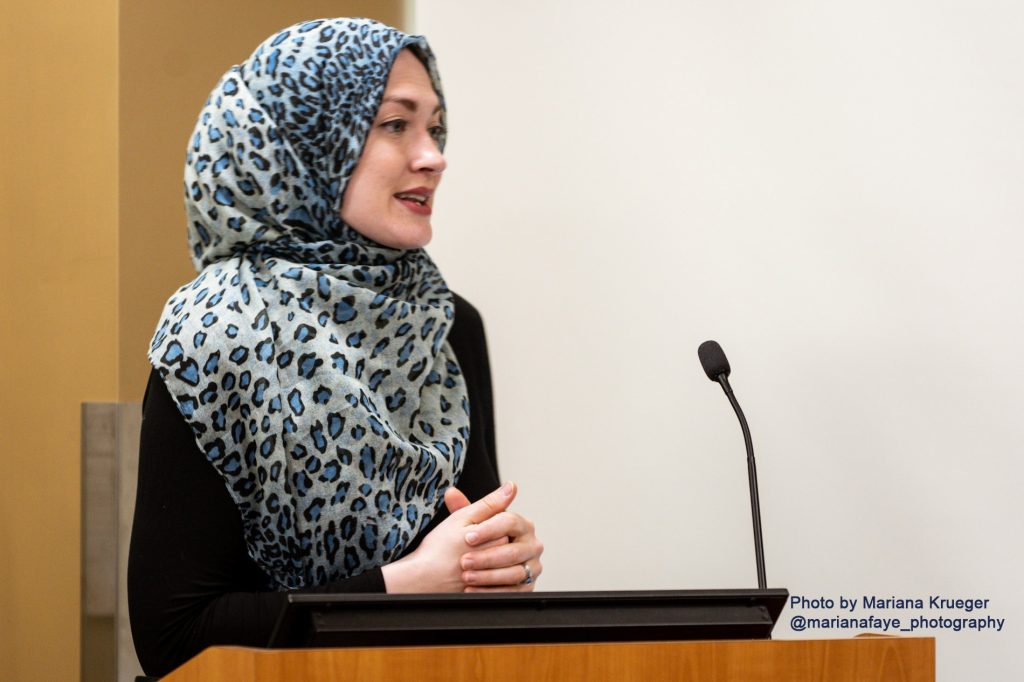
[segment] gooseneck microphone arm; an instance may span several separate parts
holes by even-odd
[[[719,383],[729,400],[739,420],[744,439],[747,457],[748,478],[750,493],[758,584],[759,589],[766,589],[766,580],[763,541],[756,468],[751,434],[745,417],[728,380],[731,368],[720,346],[714,341],[706,341],[698,348],[698,354],[705,372],[711,380]]]
[[[763,542],[756,467],[751,435],[746,419],[725,374],[720,374],[716,379],[722,387],[730,402],[740,422],[746,448],[749,485],[757,570],[758,585],[759,589],[766,589],[766,581]]]

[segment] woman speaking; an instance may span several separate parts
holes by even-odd
[[[432,206],[444,168],[445,107],[434,59],[426,41],[366,19],[328,19],[294,25],[265,40],[245,62],[227,72],[209,95],[188,145],[184,184],[191,256],[199,274],[167,301],[148,354],[153,367],[144,401],[137,501],[128,568],[130,618],[137,651],[146,674],[161,676],[211,644],[265,645],[288,591],[348,592],[532,591],[543,549],[529,520],[508,510],[517,490],[513,484],[498,485],[489,366],[482,323],[476,309],[448,289],[436,266],[422,249],[430,240]]]

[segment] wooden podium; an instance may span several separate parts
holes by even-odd
[[[255,649],[235,647],[211,647],[163,679],[167,682],[333,682],[352,681],[407,682],[621,682],[626,681],[771,682],[935,682],[935,639],[863,636],[850,639],[820,640],[757,640],[472,646],[390,647],[328,649]]]

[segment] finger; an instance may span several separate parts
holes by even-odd
[[[516,485],[512,482],[507,482],[498,489],[490,493],[480,500],[460,510],[466,518],[468,524],[478,524],[505,510],[510,505],[516,494],[517,490]]]
[[[464,554],[460,560],[460,567],[464,570],[474,570],[502,568],[521,564],[539,556],[541,548],[539,543],[514,542],[487,548]]]
[[[512,541],[508,536],[503,536],[490,541],[474,547],[475,550],[481,550],[508,544]]]
[[[470,505],[470,502],[464,493],[453,486],[447,489],[444,495],[444,501],[449,513],[453,513],[461,509]]]
[[[465,571],[461,574],[462,582],[468,586],[513,586],[524,582],[528,576],[523,565],[518,564],[497,569]]]
[[[490,587],[474,586],[466,586],[463,591],[466,593],[497,593],[520,592],[530,592],[534,591],[535,585],[531,583],[511,586]]]
[[[513,538],[524,536],[534,532],[534,525],[530,520],[514,512],[502,512],[488,519],[467,531],[466,538],[467,545],[475,546],[481,543],[488,542],[502,536],[509,536]]]

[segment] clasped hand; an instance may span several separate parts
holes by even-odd
[[[444,501],[451,515],[426,536],[414,552],[382,569],[388,592],[442,592],[531,591],[543,569],[540,560],[544,545],[536,538],[534,524],[524,517],[507,509],[517,494],[516,484],[509,482],[473,504],[462,492],[453,487],[446,491]]]

